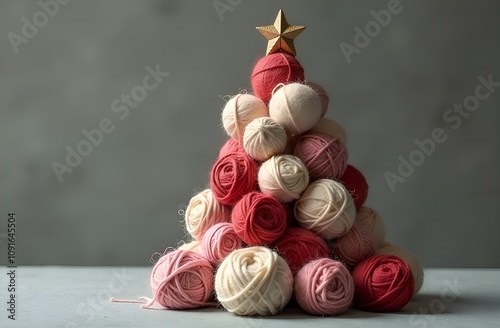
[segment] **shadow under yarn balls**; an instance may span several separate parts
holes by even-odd
[[[281,153],[284,151],[287,144],[287,136],[284,128],[269,117],[261,117],[255,119],[246,126],[243,139],[243,146],[246,152],[254,159],[261,162],[266,160],[273,156]]]
[[[316,233],[326,239],[334,239],[346,234],[351,228],[354,222],[356,213],[353,201],[349,193],[341,183],[328,179],[322,179],[314,182],[309,185],[298,200],[295,202],[294,211],[296,219],[301,226]]]
[[[143,307],[149,307],[156,301],[165,308],[174,310],[193,309],[207,306],[212,298],[214,290],[213,279],[214,281],[214,270],[211,263],[199,254],[195,252],[187,250],[175,250],[161,257],[154,267],[151,274],[151,285],[154,297],[152,301]]]
[[[215,275],[215,289],[218,301],[230,312],[243,316],[260,315],[275,315],[282,311],[291,298],[293,287],[293,279],[291,271],[284,259],[268,248],[263,246],[257,246],[235,250],[222,261]]]
[[[322,258],[307,263],[297,274],[295,281],[295,296],[300,307],[308,313],[314,315],[339,315],[346,311],[351,304],[354,294],[354,285],[352,277],[350,273],[342,263],[328,258]]]
[[[247,194],[234,206],[231,217],[235,232],[247,245],[254,245],[269,244],[273,242],[283,234],[287,226],[287,220],[285,208],[275,197],[257,192],[251,192]]]
[[[338,139],[323,133],[307,133],[300,136],[297,140],[294,151],[294,155],[298,157],[306,166],[308,169],[312,179],[337,179],[343,175],[347,166],[348,154],[346,148]]]
[[[261,99],[250,94],[238,94],[229,100],[224,107],[222,114],[222,122],[227,134],[242,144],[245,127],[253,120],[258,117],[268,116],[268,108]]]
[[[271,157],[260,166],[258,174],[258,183],[260,188],[263,193],[275,196],[277,198],[282,202],[287,203],[299,198],[302,193],[309,184],[309,174],[307,169],[300,159],[292,155],[279,155]]]
[[[355,223],[347,233],[336,240],[333,249],[334,258],[344,263],[351,268],[355,266],[364,259],[374,255],[377,248],[375,241],[368,229],[359,224]]]
[[[414,280],[409,265],[398,257],[390,255],[375,255],[364,260],[356,266],[352,274],[356,292],[355,293],[354,302],[357,307],[363,310],[377,312],[389,312],[396,311],[404,307],[409,302],[413,295],[414,289]]]

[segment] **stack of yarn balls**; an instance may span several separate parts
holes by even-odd
[[[222,112],[222,124],[229,138],[222,147],[210,172],[209,187],[193,196],[185,212],[185,226],[192,240],[163,255],[154,267],[151,278],[154,301],[168,309],[190,309],[217,305],[237,315],[277,315],[290,303],[295,304],[311,315],[340,315],[350,307],[377,312],[397,311],[405,306],[423,284],[423,269],[409,252],[386,241],[384,224],[376,211],[364,205],[368,195],[368,185],[362,173],[348,162],[345,131],[337,121],[324,117],[329,107],[329,98],[322,86],[305,80],[303,68],[294,56],[283,53],[275,53],[263,57],[256,63],[251,78],[253,93],[238,94],[227,101]]]

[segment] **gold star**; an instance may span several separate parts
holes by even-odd
[[[256,28],[268,41],[266,55],[272,54],[281,50],[286,52],[294,56],[296,55],[294,44],[294,40],[305,28],[305,26],[293,25],[289,25],[286,20],[285,16],[282,10],[280,10],[273,25],[257,27]]]

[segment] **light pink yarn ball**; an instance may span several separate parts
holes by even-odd
[[[354,296],[354,285],[352,277],[350,273],[342,263],[328,258],[321,258],[310,262],[303,267],[297,274],[295,281],[295,296],[301,308],[310,314],[315,315],[339,315],[346,311],[351,304]]]
[[[260,166],[258,174],[258,180],[259,186],[262,192],[274,196],[283,203],[287,203],[299,198],[301,194],[309,184],[309,174],[307,169],[303,163],[296,157],[292,155],[279,155],[271,157]]]
[[[234,230],[233,224],[228,222],[223,223],[217,223],[207,230],[202,239],[202,253],[212,264],[216,266],[230,253],[234,250],[243,247],[243,242]]]
[[[229,222],[231,215],[231,208],[218,202],[210,189],[205,189],[193,197],[188,204],[185,214],[185,223],[187,232],[195,239],[200,241],[206,231],[215,224],[221,222]]]
[[[316,125],[321,115],[321,100],[317,93],[310,87],[304,84],[298,83],[289,83],[276,88],[269,102],[269,116],[278,123],[284,127],[288,134],[293,135],[298,135],[307,131]]]
[[[222,122],[227,134],[242,144],[245,127],[256,118],[265,116],[269,116],[268,108],[262,100],[251,94],[238,94],[229,100],[224,107],[222,114]]]
[[[301,226],[316,233],[326,239],[334,239],[346,234],[351,228],[355,219],[356,212],[353,200],[349,193],[343,185],[333,180],[327,179],[321,179],[310,184],[295,203],[294,212],[296,219]]]
[[[380,247],[385,242],[386,232],[384,223],[376,211],[370,208],[365,206],[361,206],[358,210],[356,217],[355,222],[366,227],[373,237],[376,243],[377,247]]]
[[[287,144],[287,134],[283,127],[277,123],[272,119],[268,117],[261,117],[255,119],[246,126],[243,139],[243,146],[246,152],[254,159],[261,162],[266,160],[275,155],[280,154],[284,151]]]
[[[174,310],[193,309],[206,306],[213,295],[214,287],[213,283],[214,275],[214,270],[210,262],[197,253],[192,251],[184,250],[175,250],[161,257],[154,267],[151,274],[151,285],[155,301],[166,308]]]
[[[375,241],[368,229],[361,225],[355,223],[347,233],[336,240],[333,249],[334,258],[344,263],[348,266],[352,268],[364,259],[374,255],[377,248]]]

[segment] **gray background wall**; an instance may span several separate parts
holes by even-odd
[[[342,42],[353,44],[354,29],[374,20],[369,11],[386,9],[388,1],[232,1],[231,10],[219,16],[212,1],[75,1],[60,6],[59,10],[16,54],[7,36],[10,31],[22,36],[23,16],[30,21],[41,8],[36,1],[0,1],[0,215],[1,263],[5,263],[5,237],[7,212],[16,211],[18,224],[18,259],[21,264],[119,265],[148,265],[150,255],[180,241],[185,236],[177,211],[185,207],[193,193],[207,184],[208,172],[225,137],[220,125],[221,97],[249,87],[249,76],[254,62],[265,52],[266,42],[253,27],[272,24],[279,8],[283,8],[290,23],[308,26],[296,42],[298,57],[306,71],[306,78],[322,84],[330,94],[331,106],[327,116],[340,122],[347,130],[350,162],[364,172],[371,187],[367,204],[377,210],[385,221],[389,240],[411,250],[426,267],[500,267],[500,228],[498,205],[500,194],[499,118],[500,88],[493,93],[454,131],[443,119],[443,113],[455,103],[462,103],[465,97],[473,95],[480,75],[500,82],[500,3],[496,1],[400,1],[403,8],[348,64],[338,45]],[[407,157],[416,147],[413,140],[429,138],[433,129],[442,127],[448,138],[392,193],[383,175],[387,171],[397,172],[398,156]],[[115,127],[81,164],[59,182],[51,165],[55,161],[64,163],[68,145],[74,149],[83,138],[82,129],[95,129],[103,118],[109,118]],[[147,65],[171,73],[123,121],[111,109],[113,101],[143,82]]]

